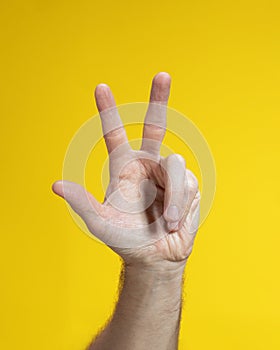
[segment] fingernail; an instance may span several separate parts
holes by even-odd
[[[168,218],[172,220],[173,221],[178,221],[179,219],[179,212],[177,206],[173,205],[172,205],[168,207],[167,211],[166,215],[167,213]]]

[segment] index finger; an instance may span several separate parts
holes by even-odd
[[[168,102],[169,94],[170,90],[171,78],[169,74],[164,72],[160,72],[155,76],[153,80],[152,85],[150,96],[150,100],[144,123],[143,136],[141,150],[147,151],[153,153],[158,153],[160,149],[162,141],[164,137],[166,128],[166,107]]]
[[[96,103],[100,116],[102,124],[103,133],[108,152],[109,154],[114,150],[122,144],[122,148],[130,149],[125,130],[116,106],[116,104],[112,93],[108,85],[104,84],[98,84],[95,90],[95,95]]]

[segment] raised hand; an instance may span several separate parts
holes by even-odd
[[[140,150],[131,149],[112,94],[109,87],[103,83],[96,87],[95,94],[96,103],[100,114],[104,137],[109,155],[110,183],[107,189],[104,202],[100,203],[80,185],[69,181],[58,181],[53,184],[53,191],[67,201],[75,212],[79,214],[86,224],[90,232],[109,246],[116,252],[128,263],[135,263],[152,264],[163,261],[185,262],[191,252],[199,223],[199,207],[200,197],[197,180],[190,170],[186,169],[183,157],[175,153],[165,158],[160,156],[160,147],[165,134],[166,126],[166,111],[170,87],[170,76],[166,73],[158,73],[153,80],[149,105],[146,115],[144,124],[142,145]]]

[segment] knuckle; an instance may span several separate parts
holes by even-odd
[[[125,131],[122,126],[118,126],[120,127],[117,127],[111,130],[104,135],[108,140],[113,139],[117,137],[123,137],[125,135]]]

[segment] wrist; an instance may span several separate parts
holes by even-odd
[[[166,281],[179,280],[181,281],[185,270],[186,262],[175,262],[166,260],[164,261],[160,261],[151,263],[143,262],[130,262],[124,261],[124,267],[126,275],[132,275],[138,278],[150,276],[155,278],[158,280]]]

